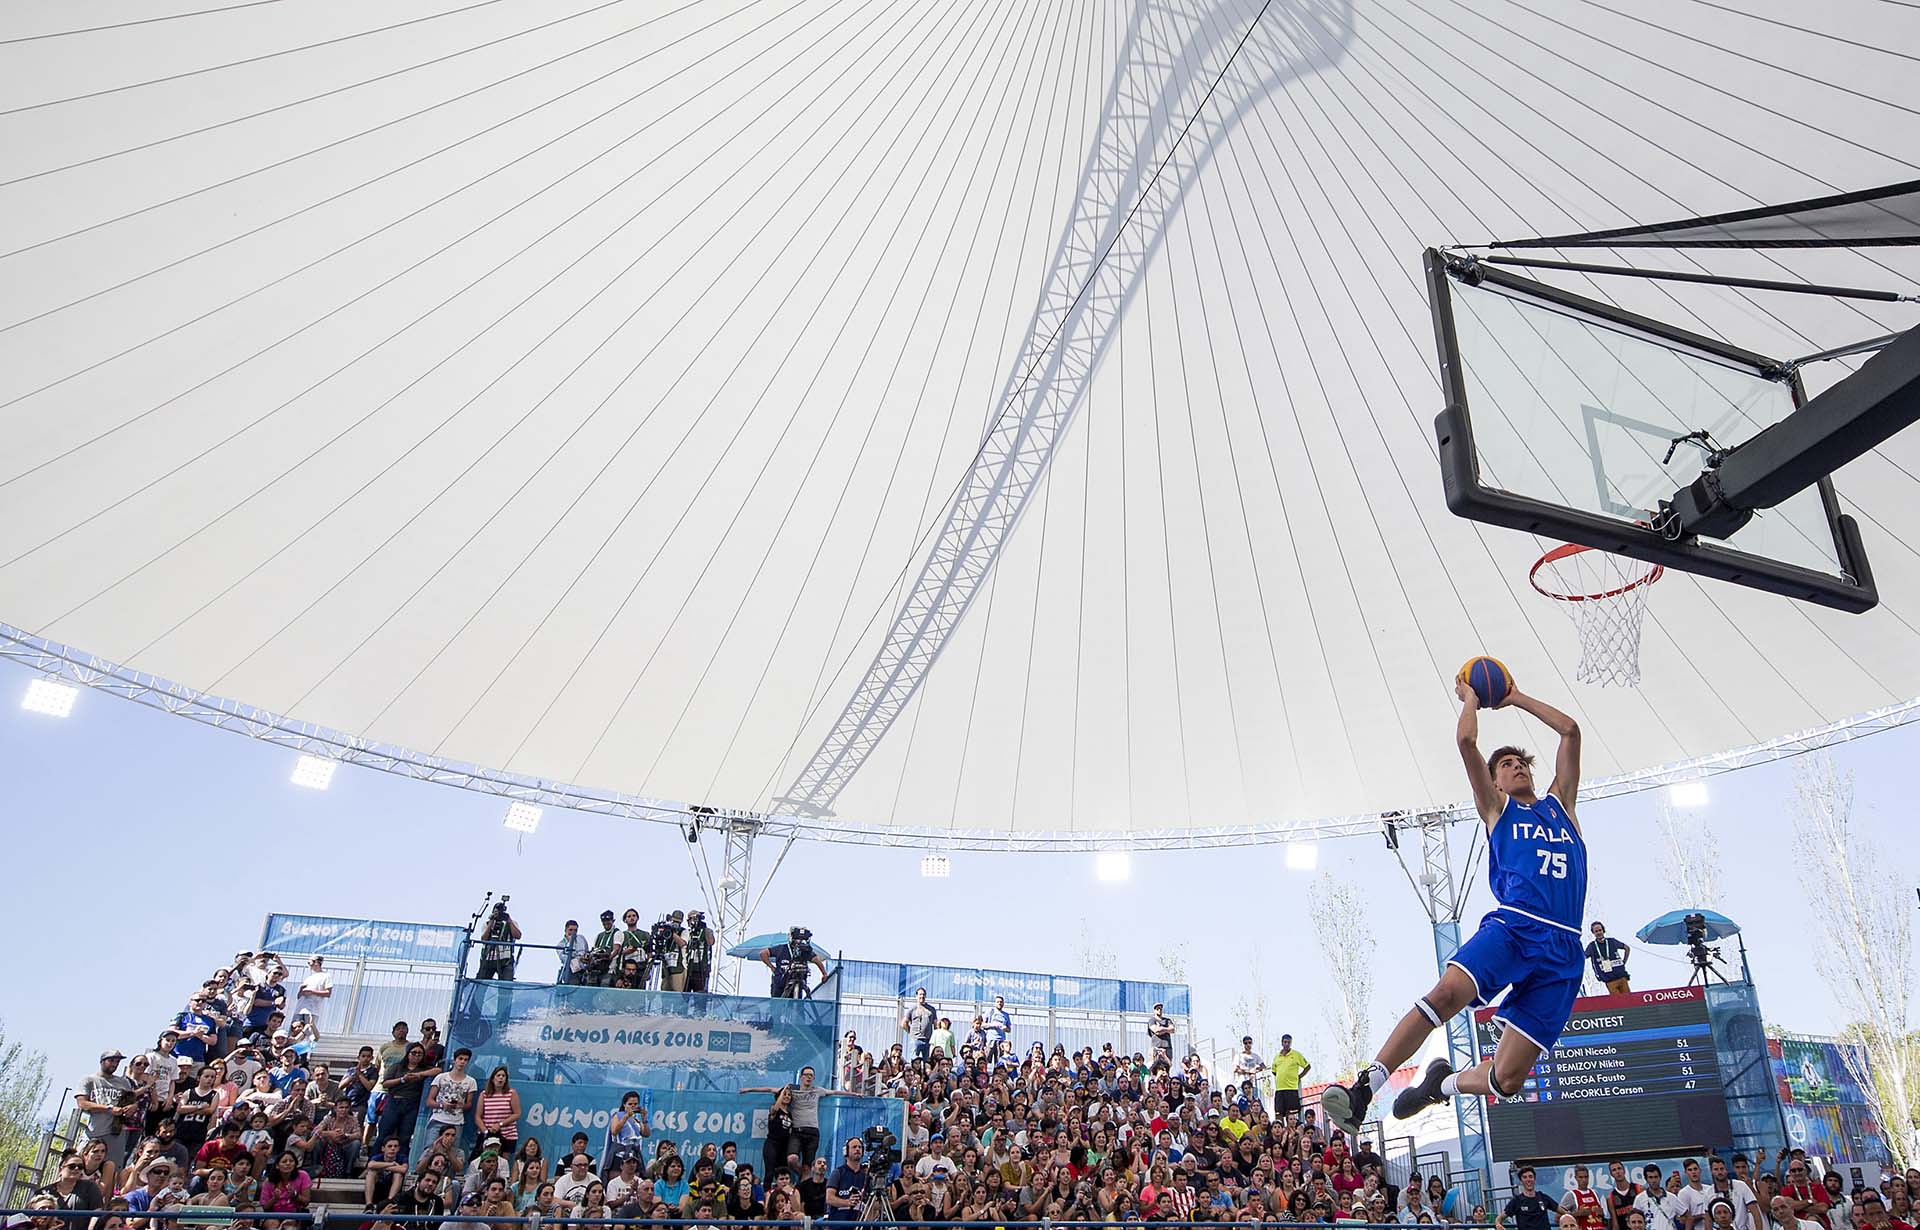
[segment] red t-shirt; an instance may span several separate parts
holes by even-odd
[[[248,1150],[236,1140],[228,1144],[217,1137],[205,1142],[195,1154],[195,1161],[204,1165],[216,1163],[225,1166],[229,1166],[240,1157],[247,1155]]]
[[[1606,1218],[1598,1193],[1590,1188],[1582,1190],[1576,1188],[1567,1192],[1572,1202],[1572,1212],[1578,1224],[1586,1230],[1599,1230],[1606,1225]]]
[[[1828,1212],[1830,1198],[1823,1184],[1782,1184],[1781,1194],[1792,1201],[1807,1201],[1812,1205],[1803,1216],[1817,1221],[1821,1226],[1831,1228]]]

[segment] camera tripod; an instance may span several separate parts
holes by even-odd
[[[887,1187],[882,1184],[873,1187],[863,1202],[857,1222],[885,1225],[898,1225],[887,1196]]]
[[[1689,948],[1689,956],[1693,966],[1693,971],[1689,978],[1688,985],[1696,985],[1707,986],[1710,977],[1726,985],[1729,981],[1721,970],[1715,967],[1715,963],[1724,962],[1724,957],[1716,950],[1709,948],[1703,941],[1694,941]]]

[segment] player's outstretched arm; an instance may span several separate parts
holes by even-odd
[[[1456,681],[1456,692],[1463,703],[1457,725],[1457,741],[1476,804],[1484,823],[1491,825],[1498,817],[1504,805],[1504,801],[1478,748],[1478,697],[1465,681]]]
[[[1560,740],[1556,755],[1554,779],[1548,790],[1571,815],[1575,807],[1580,773],[1581,732],[1578,724],[1572,717],[1543,701],[1523,694],[1516,689],[1511,692],[1507,703],[1535,717],[1555,732]]]

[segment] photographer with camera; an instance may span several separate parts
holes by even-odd
[[[592,940],[586,953],[579,980],[583,985],[604,986],[611,982],[615,966],[614,955],[619,945],[621,933],[616,924],[616,916],[610,908],[602,911],[599,917],[602,927]]]
[[[1624,994],[1630,992],[1630,980],[1626,964],[1632,948],[1623,942],[1608,936],[1603,923],[1597,920],[1590,925],[1590,932],[1593,938],[1585,948],[1585,955],[1591,964],[1596,980],[1604,986],[1608,994]]]
[[[772,972],[772,998],[809,998],[807,968],[810,964],[818,969],[823,980],[827,975],[826,967],[810,943],[811,929],[796,925],[790,929],[788,942],[781,947],[761,949],[760,959]]]
[[[825,1194],[828,1211],[826,1220],[841,1222],[859,1221],[867,1192],[871,1184],[871,1177],[865,1163],[865,1146],[861,1137],[856,1136],[849,1139],[844,1146],[844,1162],[831,1173]]]
[[[609,972],[608,985],[612,984],[614,977],[630,961],[636,963],[639,977],[633,984],[635,990],[644,986],[652,958],[650,930],[641,930],[638,910],[630,906],[622,915],[623,926],[616,938]]]
[[[507,906],[510,896],[504,895],[494,904],[482,931],[482,948],[477,978],[481,980],[513,980],[517,953],[513,942],[521,938],[521,929],[508,913]]]
[[[587,982],[586,971],[589,942],[580,932],[578,920],[568,919],[564,925],[562,937],[555,947],[558,966],[555,981],[557,985],[582,984]]]
[[[684,944],[685,970],[684,991],[704,993],[709,991],[717,943],[716,935],[708,925],[703,911],[697,909],[688,911]]]
[[[685,989],[685,930],[682,911],[676,910],[661,918],[653,927],[650,938],[653,959],[657,968],[658,990],[679,992]]]

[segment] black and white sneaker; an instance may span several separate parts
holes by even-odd
[[[1343,1130],[1351,1137],[1359,1132],[1373,1095],[1369,1069],[1363,1067],[1351,1086],[1330,1085],[1321,1094],[1321,1110],[1327,1122]]]
[[[1430,1062],[1421,1080],[1400,1093],[1393,1103],[1393,1114],[1396,1119],[1410,1118],[1430,1106],[1440,1105],[1449,1101],[1449,1096],[1442,1092],[1442,1082],[1455,1072],[1447,1058],[1441,1057]]]

